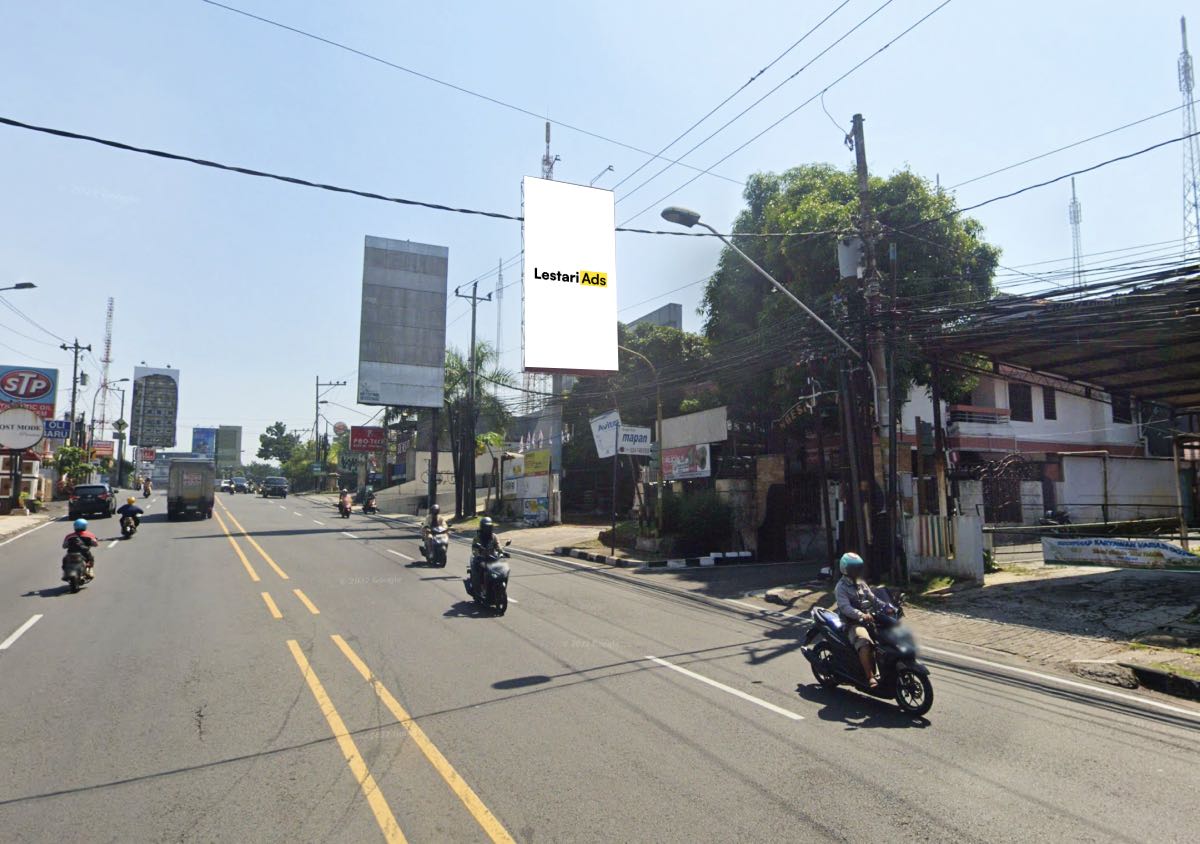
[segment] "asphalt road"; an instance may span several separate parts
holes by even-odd
[[[819,690],[798,648],[803,630],[795,621],[747,617],[550,562],[513,556],[510,609],[503,619],[477,612],[462,589],[467,549],[454,543],[446,570],[420,565],[415,531],[404,524],[358,516],[342,521],[327,504],[224,495],[212,520],[166,523],[157,497],[137,537],[119,542],[116,520],[98,520],[97,581],[75,596],[58,583],[59,544],[69,525],[58,522],[0,546],[0,839],[7,841],[796,841],[904,839],[939,841],[1193,841],[1200,773],[1200,711],[1184,703],[1169,707],[940,652],[930,660],[937,699],[927,720],[913,722],[890,705],[844,690]]]

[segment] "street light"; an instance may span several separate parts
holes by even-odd
[[[646,355],[625,347],[618,346],[618,349],[639,357],[649,365],[655,378],[656,396],[656,438],[659,451],[656,518],[656,527],[657,535],[661,538],[663,534],[663,489],[664,483],[662,453],[662,407],[660,383],[657,369]]]
[[[114,381],[106,381],[101,383],[93,398],[93,402],[89,432],[89,447],[94,447],[95,420],[96,408],[96,402],[100,394],[109,389],[111,384],[129,382],[130,378],[124,378]]]
[[[29,289],[36,288],[36,284],[29,282],[20,282],[13,286],[4,288],[0,288],[0,292]]]
[[[864,365],[872,382],[873,394],[878,395],[877,381],[873,368],[862,354],[784,286],[734,244],[708,224],[702,221],[699,213],[690,209],[677,206],[671,206],[662,210],[661,215],[666,221],[690,228],[698,224],[706,229],[739,255],[752,267],[772,284],[775,289],[789,298],[849,352]],[[882,408],[876,406],[877,420],[882,425]]]

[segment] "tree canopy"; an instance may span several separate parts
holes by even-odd
[[[292,456],[293,452],[300,443],[300,435],[287,432],[286,425],[281,421],[277,421],[268,427],[264,433],[259,435],[260,445],[256,456],[260,459],[277,461],[281,466],[288,463]]]

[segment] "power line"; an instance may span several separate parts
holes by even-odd
[[[794,72],[685,152],[680,158],[685,158],[705,144],[794,79],[892,3],[895,0],[886,0],[882,4],[835,40],[824,49]],[[665,173],[672,167],[674,163],[669,163],[652,176],[645,180],[622,196],[621,199],[625,199]]]
[[[926,21],[952,1],[944,0],[940,4],[826,86],[820,91],[791,110],[743,143],[719,159],[703,171],[677,187],[624,221],[620,225],[625,225],[642,214],[656,207],[679,191],[695,182],[699,176],[724,162],[779,125],[848,77]]]
[[[811,35],[838,12],[848,4],[850,0],[844,0],[814,26],[774,59],[745,82],[709,111],[661,149],[653,156],[648,159],[614,185],[614,191],[660,156],[664,152],[686,136],[755,81]],[[799,72],[799,70],[767,94],[772,93],[788,81],[794,78]],[[679,158],[685,158],[696,148],[694,147]],[[751,108],[762,100],[761,99],[752,104]],[[889,4],[893,0],[888,0]]]
[[[528,109],[438,78],[426,73],[404,66],[349,45],[290,25],[212,0],[200,0],[207,4],[269,25],[350,53],[374,62],[464,94],[539,120],[547,120],[557,126],[657,159],[662,156],[621,141],[564,121],[547,118],[543,115]],[[744,185],[742,181],[714,173],[708,175],[739,185]],[[680,163],[693,171],[699,169],[691,165]]]
[[[0,304],[2,304],[15,314],[23,319],[47,335],[61,342],[67,342],[64,338],[50,331],[27,315],[21,310],[6,299],[0,296]]]

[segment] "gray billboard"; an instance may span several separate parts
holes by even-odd
[[[177,421],[179,370],[144,367],[139,366],[134,369],[131,424],[128,431],[131,443],[138,446],[169,448],[176,446],[176,425]]]
[[[443,404],[448,262],[448,247],[367,236],[365,240],[360,336],[358,404],[440,408]]]
[[[218,470],[225,469],[234,469],[241,466],[242,436],[242,426],[221,425],[216,431],[215,446],[215,457]]]

